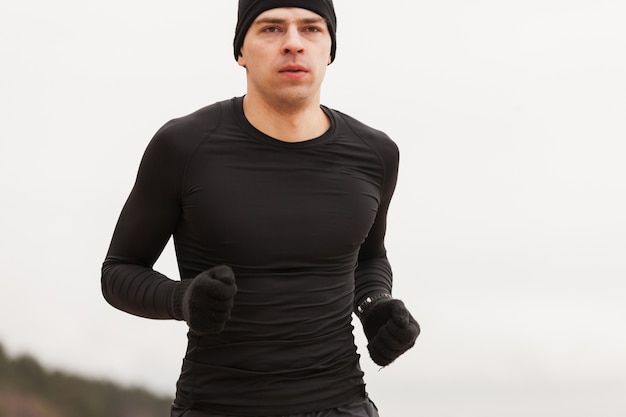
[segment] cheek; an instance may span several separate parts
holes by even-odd
[[[261,65],[269,63],[271,58],[263,51],[258,48],[253,44],[244,45],[246,45],[241,49],[241,53],[238,59],[238,64],[243,67],[250,68],[257,68]]]

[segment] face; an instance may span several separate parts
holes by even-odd
[[[258,95],[264,100],[281,104],[314,101],[319,103],[321,86],[327,66],[330,62],[331,38],[326,22],[320,15],[306,9],[296,8],[277,8],[268,10],[258,16],[252,24],[245,37],[238,62],[242,66],[246,68],[248,93]]]

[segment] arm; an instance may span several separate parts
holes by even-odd
[[[398,168],[398,152],[394,145],[394,151],[383,158],[385,168],[381,200],[375,221],[359,253],[359,259],[358,266],[355,272],[355,299],[354,310],[363,325],[364,332],[368,340],[368,350],[373,361],[382,366],[388,365],[413,346],[420,331],[419,325],[406,308],[403,302],[392,298],[392,270],[386,255],[384,241],[386,230],[386,222],[389,205],[396,185]]]
[[[185,161],[181,151],[170,129],[164,127],[157,133],[148,146],[141,162],[135,184],[121,213],[105,260],[102,267],[101,285],[104,297],[113,306],[128,313],[144,317],[159,319],[182,318],[177,316],[175,304],[176,298],[180,304],[181,295],[174,297],[180,283],[170,279],[152,268],[175,229],[180,215],[179,195]]]

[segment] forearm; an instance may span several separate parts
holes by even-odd
[[[148,267],[135,264],[125,263],[113,257],[107,257],[102,267],[101,285],[103,294],[107,302],[116,308],[131,314],[152,319],[182,319],[180,312],[180,307],[176,308],[177,292],[180,282],[172,280]]]
[[[354,307],[355,311],[358,306],[368,297],[375,296],[379,294],[391,294],[392,290],[392,269],[386,255],[359,261],[355,273],[355,288]]]

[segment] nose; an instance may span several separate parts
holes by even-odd
[[[304,45],[303,40],[301,34],[296,26],[290,26],[285,34],[283,48],[283,54],[301,54],[304,50]]]

